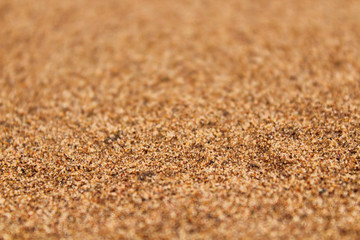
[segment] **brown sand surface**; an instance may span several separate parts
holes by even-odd
[[[0,0],[0,239],[293,239],[360,239],[360,1],[354,0],[271,0],[203,0]]]

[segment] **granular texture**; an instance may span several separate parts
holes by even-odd
[[[355,0],[195,0],[0,0],[0,239],[351,239],[360,239],[360,2]]]

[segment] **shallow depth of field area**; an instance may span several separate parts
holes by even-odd
[[[313,239],[360,239],[360,0],[288,0],[229,0],[225,1],[207,0],[61,0],[0,0],[0,239]]]

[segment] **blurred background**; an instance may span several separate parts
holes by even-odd
[[[355,0],[120,0],[0,0],[0,239],[175,239],[354,239],[360,236],[359,184],[360,142],[360,1]]]

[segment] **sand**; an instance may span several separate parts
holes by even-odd
[[[0,0],[0,239],[328,239],[360,239],[360,1],[342,0],[269,1],[261,0],[194,1],[156,0],[36,0]]]

